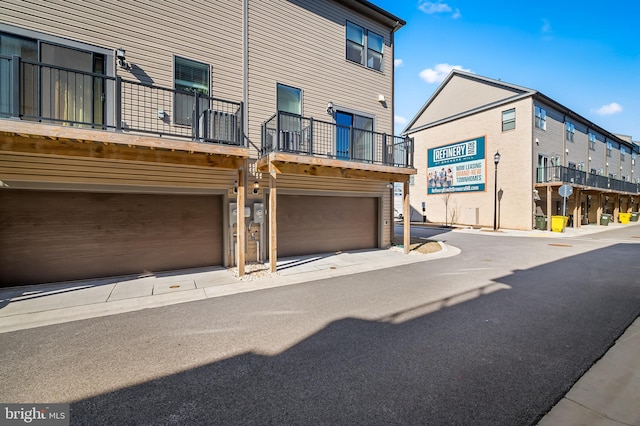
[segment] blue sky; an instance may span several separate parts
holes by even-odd
[[[396,34],[396,58],[395,127],[398,134],[433,93],[450,69],[454,67],[539,91],[611,132],[632,136],[634,141],[640,141],[640,5],[631,0],[617,1],[572,0],[525,2],[460,0],[427,1],[423,0],[369,0],[408,22]]]

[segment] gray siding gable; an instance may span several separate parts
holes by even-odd
[[[472,73],[457,70],[453,70],[405,128],[402,132],[404,134],[411,133],[433,125],[442,123],[480,112],[533,95],[535,91],[527,88],[479,76]]]

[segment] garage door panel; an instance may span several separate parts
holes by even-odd
[[[144,194],[115,194],[38,191],[0,191],[0,262],[4,265],[0,283],[5,286],[57,281],[214,265],[222,264],[222,201],[220,196],[196,196]]]
[[[277,200],[278,206],[278,255],[282,257],[316,253],[369,248],[374,248],[378,246],[378,199],[373,197],[344,197],[328,196],[280,195]]]

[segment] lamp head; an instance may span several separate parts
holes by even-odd
[[[332,115],[333,115],[334,111],[334,105],[332,101],[329,101],[327,105],[327,114]]]

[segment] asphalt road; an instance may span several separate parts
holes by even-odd
[[[0,402],[71,402],[71,424],[103,425],[132,425],[339,424],[388,425],[393,424],[534,425],[608,348],[640,312],[640,227],[633,226],[577,238],[525,238],[467,234],[445,230],[415,229],[411,233],[441,240],[462,250],[460,256],[308,283],[39,328],[0,334]]]

